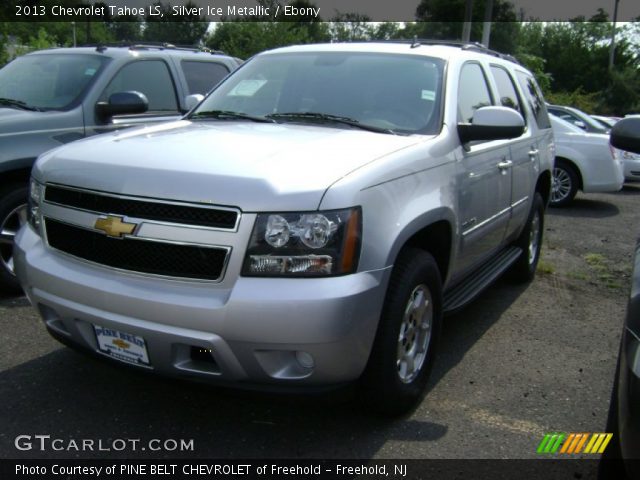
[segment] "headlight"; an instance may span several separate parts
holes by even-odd
[[[360,249],[361,233],[361,211],[359,207],[344,210],[319,212],[258,214],[243,265],[242,276],[288,276],[311,277],[349,274],[356,271]]]
[[[39,235],[40,232],[41,219],[40,208],[44,194],[44,186],[31,178],[30,183],[28,205],[28,222]]]

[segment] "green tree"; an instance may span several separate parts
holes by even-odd
[[[465,0],[422,0],[418,6],[416,12],[417,23],[409,24],[405,31],[407,35],[422,38],[450,40],[460,40],[462,36],[465,6]],[[503,53],[513,54],[516,49],[516,42],[520,26],[513,4],[506,0],[494,0],[492,14],[492,27],[489,47]],[[485,7],[485,0],[473,0],[471,41],[481,42]]]
[[[208,25],[205,18],[201,16],[187,15],[183,14],[179,15],[174,15],[172,10],[173,6],[169,3],[165,5],[158,1],[152,5],[158,6],[163,14],[162,17],[147,14],[145,18],[145,23],[143,36],[144,40],[155,42],[161,42],[179,45],[195,45],[199,44],[203,41]],[[185,4],[186,9],[197,7],[198,6],[190,1]]]
[[[310,43],[325,42],[331,39],[329,24],[316,17],[306,16],[300,16],[293,21],[281,22],[274,21],[274,17],[254,17],[250,19],[242,18],[226,19],[216,24],[215,29],[206,39],[206,45],[210,48],[223,51],[230,55],[245,59],[262,51],[283,46]],[[275,11],[277,2],[273,0],[258,0],[258,4]],[[309,7],[314,5],[305,0],[298,0],[289,4],[300,7]]]

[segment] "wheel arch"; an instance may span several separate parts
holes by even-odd
[[[564,156],[556,156],[555,163],[562,162],[568,165],[573,168],[576,173],[578,177],[579,182],[578,187],[579,190],[583,190],[583,176],[582,171],[578,163]]]
[[[535,192],[541,194],[545,208],[548,204],[551,196],[551,187],[552,183],[551,174],[548,170],[543,171],[538,178],[535,188]]]
[[[389,263],[394,265],[402,250],[408,247],[414,247],[429,252],[434,258],[438,266],[443,284],[446,282],[452,260],[453,246],[454,225],[453,214],[450,210],[443,210],[439,212],[431,212],[423,218],[417,219],[405,228],[394,244],[390,254]]]

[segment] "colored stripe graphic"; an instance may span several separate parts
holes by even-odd
[[[561,433],[553,433],[549,434],[546,434],[541,442],[538,446],[537,453],[556,453],[562,442],[565,439],[566,435]]]
[[[574,455],[582,453],[591,454],[602,454],[605,450],[612,438],[613,434],[609,433],[567,433],[549,433],[545,434],[537,449],[537,453],[542,454],[554,454],[556,453]]]

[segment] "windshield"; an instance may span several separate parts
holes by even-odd
[[[48,54],[44,55],[28,55],[15,59],[0,70],[0,98],[22,102],[25,106],[41,110],[60,109],[68,108],[80,98],[107,59],[101,56],[86,54]]]
[[[272,119],[278,122],[310,123],[339,128],[368,127],[373,131],[392,133],[408,133],[437,134],[441,128],[440,109],[444,60],[414,55],[341,52],[304,52],[302,53],[272,54],[255,57],[224,81],[197,109],[190,118],[211,118],[206,112],[230,112]]]

